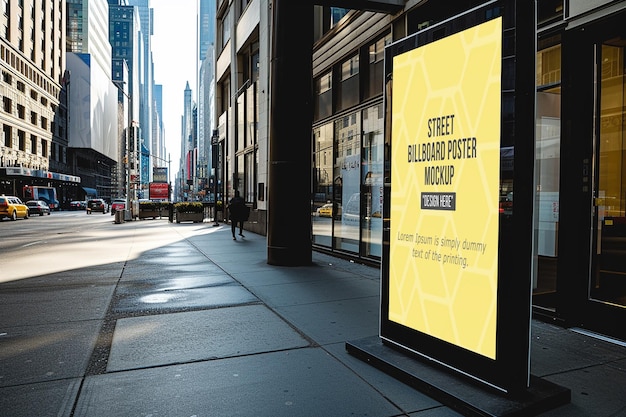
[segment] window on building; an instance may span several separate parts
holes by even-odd
[[[8,148],[12,148],[12,130],[11,126],[5,124],[4,126],[3,124],[3,132],[4,146]]]
[[[36,112],[32,111],[31,112],[31,123],[34,125],[36,125],[38,120],[38,116]]]
[[[12,111],[12,100],[9,98],[5,96],[4,98],[3,96],[3,110],[8,113],[11,113]]]
[[[246,125],[247,129],[246,134],[246,146],[251,146],[256,143],[257,131],[257,111],[256,90],[257,84],[253,83],[246,91]]]
[[[332,114],[332,69],[319,77],[315,81],[315,93],[316,97],[315,104],[315,120],[319,120],[327,117]]]
[[[25,119],[25,108],[23,105],[19,104],[16,105],[17,109],[18,117],[23,120]]]
[[[340,205],[333,201],[334,197],[333,188],[333,123],[328,123],[318,127],[313,130],[313,190],[312,222],[313,244],[332,247],[332,224],[333,218],[340,218]]]
[[[369,56],[368,71],[368,82],[366,83],[364,95],[367,98],[375,97],[383,93],[384,61],[384,50],[385,46],[391,43],[391,34],[389,34],[369,46],[368,51]]]
[[[240,151],[244,149],[246,145],[245,140],[246,133],[245,130],[245,94],[240,94],[237,98],[237,105],[236,120],[237,124],[236,129],[236,151]]]
[[[537,22],[539,25],[563,19],[564,8],[563,5],[563,0],[542,0],[537,2]]]
[[[243,14],[248,5],[251,1],[252,0],[239,0],[240,5],[239,6],[240,14]]]
[[[241,153],[236,156],[235,177],[235,181],[232,188],[239,190],[241,196],[245,197],[244,185],[245,183],[245,173],[244,169],[245,165],[244,155],[245,154]]]
[[[360,117],[355,113],[334,121],[334,147],[333,200],[341,210],[341,217],[333,223],[333,234],[334,248],[351,252],[359,253],[361,204],[360,194],[361,172],[360,168],[361,158],[360,154],[361,150],[360,138],[361,134]]]
[[[259,77],[259,73],[260,65],[259,56],[258,41],[253,47],[253,51],[251,55],[251,59],[250,63],[251,69],[251,82],[255,83],[258,81]]]
[[[222,49],[224,48],[230,39],[231,21],[231,8],[225,14],[222,19],[220,23],[220,31],[221,45]]]
[[[31,154],[36,155],[37,155],[37,136],[35,135],[31,135],[30,138],[30,142],[31,148],[30,150]]]
[[[41,138],[41,156],[45,158],[47,158],[49,157],[48,152],[48,141],[43,138]]]
[[[18,149],[21,151],[25,151],[26,149],[26,145],[25,132],[21,130],[18,130]]]
[[[338,24],[339,22],[350,10],[345,8],[331,7],[330,10],[330,26],[331,28]]]
[[[384,175],[384,109],[382,104],[363,110],[363,132],[361,156],[361,185],[362,189],[361,200],[363,209],[361,213],[361,234],[363,256],[380,258],[382,254],[382,222]]]
[[[360,95],[359,82],[359,55],[354,55],[341,63],[341,75],[339,87],[338,110],[342,110],[347,109],[358,104]]]
[[[49,129],[48,128],[48,119],[43,116],[41,116],[41,128],[45,130]]]
[[[246,202],[251,203],[255,203],[255,182],[256,184],[255,176],[255,158],[256,152],[249,152],[245,154],[245,165],[244,169],[245,173],[245,180],[244,193],[243,195]]]

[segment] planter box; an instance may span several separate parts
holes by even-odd
[[[160,217],[160,211],[158,210],[141,210],[140,208],[138,216],[140,219],[145,218],[155,218]]]
[[[202,212],[198,213],[194,213],[176,212],[176,223],[178,223],[186,221],[193,221],[194,223],[199,222],[203,222],[204,218],[204,213]]]

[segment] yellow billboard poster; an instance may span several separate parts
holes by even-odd
[[[497,310],[501,107],[502,53],[502,18],[498,17],[463,31],[395,56],[393,60],[393,83],[391,131],[392,136],[389,259],[389,297],[388,320],[492,359],[496,359],[496,332]]]

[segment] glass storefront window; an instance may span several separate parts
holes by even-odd
[[[256,82],[246,89],[246,123],[248,130],[246,133],[246,140],[245,138],[246,147],[256,144],[257,128],[257,116],[256,89]]]
[[[314,129],[313,134],[314,145],[313,164],[314,169],[313,188],[312,215],[313,244],[332,247],[332,223],[333,213],[338,214],[333,202],[333,124],[329,123],[320,127]]]
[[[249,152],[245,154],[245,181],[244,192],[242,195],[247,203],[251,203],[255,202],[255,181],[254,158],[255,152]]]
[[[383,116],[384,112],[383,104],[363,110],[363,139],[361,156],[362,176],[362,194],[363,206],[361,235],[363,246],[364,256],[381,258],[382,254],[382,214],[383,210],[384,166],[384,129]]]
[[[313,232],[313,244],[324,246],[331,248],[332,244],[333,226],[332,222],[333,214],[337,215],[336,205],[333,211],[333,124],[329,123],[317,128],[313,130],[313,206],[311,207]]]
[[[236,146],[236,150],[239,151],[245,149],[245,96],[246,95],[242,94],[237,97],[237,124],[236,139],[237,137]]]
[[[360,138],[361,128],[358,113],[353,113],[334,121],[334,140],[335,144],[333,190],[334,195],[333,202],[337,204],[337,215],[335,215],[333,240],[335,249],[359,253],[360,209],[360,183],[361,177],[360,172],[361,156]]]

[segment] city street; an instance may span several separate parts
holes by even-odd
[[[25,220],[10,221],[6,220],[0,222],[0,233],[4,236],[0,240],[0,263],[2,267],[0,282],[3,282],[93,266],[119,263],[138,256],[141,252],[182,239],[180,235],[160,226],[167,226],[167,217],[152,222],[146,221],[148,227],[140,228],[132,227],[132,223],[114,224],[114,215],[97,213],[88,216],[84,210],[55,212],[48,216],[32,216]]]

